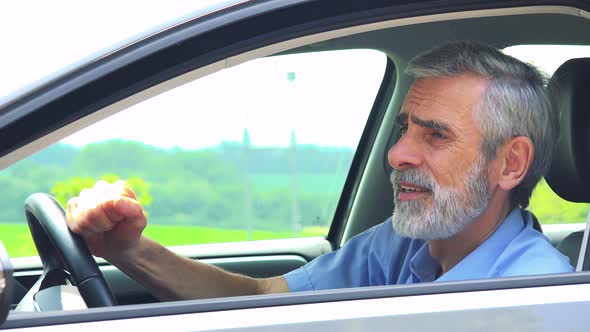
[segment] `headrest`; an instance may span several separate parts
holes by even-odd
[[[556,194],[562,198],[574,202],[590,202],[590,58],[570,59],[557,70],[551,79],[548,87],[552,95],[554,105],[560,113],[560,137],[556,145],[552,162],[550,169],[545,178],[547,182]]]

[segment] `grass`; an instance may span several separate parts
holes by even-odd
[[[301,233],[297,236],[290,231],[278,232],[254,230],[249,239],[246,230],[238,229],[234,230],[230,229],[221,229],[192,226],[169,226],[151,225],[146,228],[145,233],[147,236],[166,246],[177,245],[201,244],[227,242],[235,242],[251,240],[259,240],[280,239],[298,237],[323,236],[327,235],[327,228],[316,227],[303,229]]]
[[[0,226],[0,238],[10,257],[36,256],[37,252],[33,243],[29,229],[26,224],[12,224],[10,223],[6,224],[2,223]]]
[[[153,239],[166,246],[228,242],[248,241],[246,230],[240,230],[220,229],[203,227],[181,226],[150,225],[145,229],[145,234]],[[28,228],[27,224],[22,224],[0,223],[0,238],[11,258],[31,256],[36,256],[37,253]],[[298,237],[325,236],[328,228],[316,227],[304,228],[297,237],[291,232],[252,231],[251,240],[258,240],[277,239]]]

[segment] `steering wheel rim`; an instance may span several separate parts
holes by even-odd
[[[44,268],[43,277],[54,271],[68,271],[72,278],[88,308],[115,306],[116,302],[106,282],[86,244],[80,236],[71,232],[67,226],[64,210],[54,198],[44,193],[37,193],[28,197],[25,202],[25,213],[32,236]]]

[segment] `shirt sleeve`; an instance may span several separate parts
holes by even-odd
[[[384,227],[384,224],[380,224],[352,238],[345,246],[338,250],[318,257],[306,265],[284,275],[290,290],[291,291],[305,291],[330,289],[367,286],[369,283],[369,265],[376,265],[370,263],[371,251],[380,228]]]

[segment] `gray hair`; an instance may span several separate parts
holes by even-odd
[[[553,150],[559,132],[558,116],[554,113],[548,93],[545,87],[547,80],[543,73],[534,67],[507,55],[492,47],[474,42],[463,41],[447,44],[420,55],[410,61],[405,72],[417,78],[444,76],[454,76],[466,73],[472,73],[486,78],[490,82],[474,111],[474,119],[482,134],[481,152],[488,163],[495,159],[498,151],[508,139],[518,136],[528,137],[533,143],[535,148],[534,159],[528,172],[521,183],[512,190],[510,197],[513,206],[527,207],[534,187],[549,168]]]

